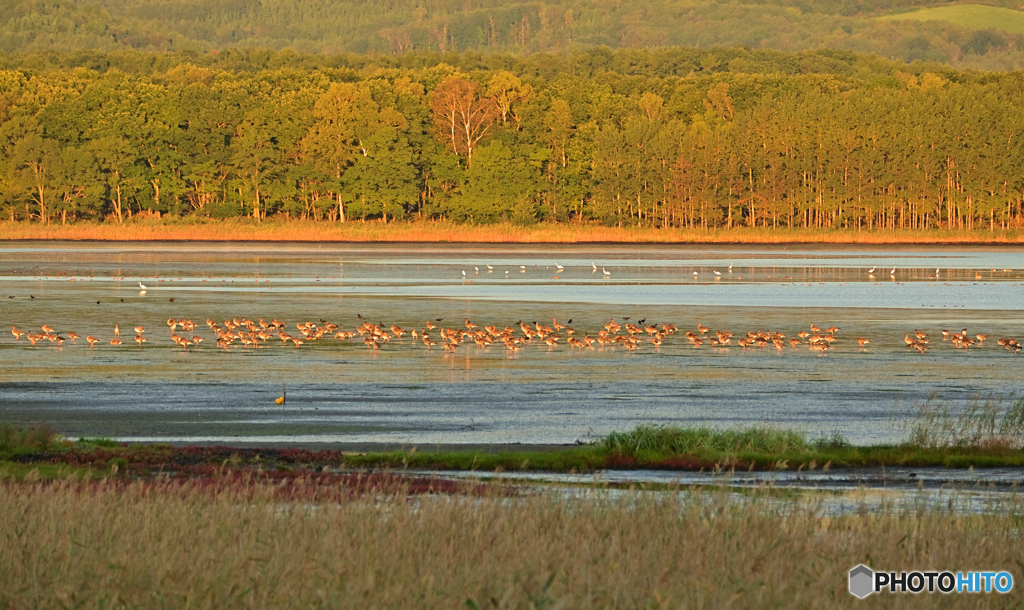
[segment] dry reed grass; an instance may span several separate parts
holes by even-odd
[[[318,504],[281,501],[278,485],[206,486],[192,484],[88,483],[69,480],[58,483],[0,483],[0,607],[320,607],[343,608],[412,607],[601,607],[812,608],[857,605],[846,590],[848,569],[863,561],[877,569],[1006,569],[1019,573],[1019,519],[1011,516],[958,516],[922,511],[823,518],[814,510],[781,510],[759,498],[737,503],[716,492],[687,502],[668,494],[573,500],[538,494],[521,498],[457,496],[409,498],[400,492]],[[977,604],[1019,607],[1019,593],[1007,595],[902,595],[897,602],[908,607]]]
[[[581,224],[541,224],[525,227],[507,223],[494,225],[465,225],[442,221],[398,222],[361,222],[337,223],[272,220],[257,223],[251,220],[235,219],[212,221],[193,219],[176,220],[145,218],[121,224],[86,222],[65,225],[22,222],[0,222],[0,239],[15,240],[178,241],[416,242],[481,243],[651,243],[774,244],[809,243],[838,244],[1024,244],[1024,231],[1016,230],[997,231],[923,230],[869,231],[841,230],[743,228],[704,231],[683,229],[626,228]]]
[[[58,442],[56,431],[49,425],[39,425],[28,428],[19,428],[9,424],[0,424],[0,454],[13,450],[24,450],[33,451],[49,449]]]
[[[973,400],[965,408],[957,409],[940,402],[933,397],[921,405],[915,418],[910,425],[907,445],[919,448],[980,448],[1018,450],[1024,448],[1024,398],[1017,399],[1006,406],[1007,399],[999,397],[989,397],[984,400]]]

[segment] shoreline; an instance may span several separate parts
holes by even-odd
[[[999,468],[1024,469],[1024,451],[1005,445],[986,447],[929,447],[906,445],[855,445],[845,444],[797,447],[754,447],[730,450],[699,448],[676,450],[665,447],[646,449],[612,449],[596,444],[570,445],[497,445],[477,444],[455,445],[408,445],[377,443],[307,443],[127,442],[104,439],[65,439],[51,446],[0,453],[0,466],[16,463],[23,469],[41,465],[104,468],[117,461],[136,470],[187,465],[230,463],[239,468],[272,468],[276,465],[318,471],[325,467],[360,470],[409,469],[443,471],[587,473],[605,471],[657,470],[685,472],[754,471],[873,470],[897,467],[922,469],[939,468],[961,470]]]
[[[51,241],[96,242],[221,242],[226,243],[279,242],[302,243],[385,243],[606,245],[613,244],[658,245],[848,245],[1015,246],[1024,245],[1024,229],[962,231],[945,229],[876,231],[802,229],[739,228],[718,230],[705,230],[610,227],[575,224],[546,224],[519,226],[507,223],[491,225],[461,225],[444,221],[394,222],[352,222],[341,224],[324,222],[271,220],[262,222],[232,220],[218,221],[168,221],[149,218],[120,224],[97,223],[53,224],[44,225],[26,222],[0,222],[0,242]]]
[[[171,441],[167,442],[153,441],[115,441],[131,446],[138,445],[152,447],[168,446],[179,449],[193,447],[227,449],[241,449],[251,451],[297,449],[295,450],[318,451],[325,450],[338,451],[344,454],[424,453],[429,454],[452,453],[481,454],[522,453],[552,453],[576,448],[581,445],[571,444],[526,444],[520,443],[498,444],[474,443],[459,444],[455,443],[431,444],[367,442],[343,442],[339,443],[317,442],[269,442],[247,441],[229,442],[203,441]]]

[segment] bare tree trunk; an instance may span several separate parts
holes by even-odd
[[[122,203],[121,196],[121,188],[119,184],[115,188],[116,196],[115,207],[115,211],[119,225],[123,223]]]
[[[38,201],[40,209],[40,220],[42,224],[46,224],[48,220],[48,215],[47,213],[44,195],[44,187],[40,185],[38,187],[37,185]]]

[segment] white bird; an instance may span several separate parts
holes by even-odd
[[[891,270],[890,275],[895,275],[896,271],[896,267],[894,266],[895,267]]]
[[[509,272],[507,269],[505,272],[506,277],[507,275],[508,277]]]
[[[479,272],[479,267],[475,266],[474,268],[476,273],[478,274]]]
[[[463,269],[462,274],[462,275],[465,280],[466,275],[466,271],[464,270]]]
[[[489,272],[492,271],[493,271],[493,266],[488,264],[487,267]]]
[[[139,288],[142,290],[147,290],[147,288],[140,280],[138,283]]]
[[[602,271],[605,277],[610,277],[611,273],[608,271],[603,267],[602,266]]]
[[[693,274],[694,276],[698,276],[698,272],[696,271],[694,271]]]
[[[936,270],[936,277],[938,277],[940,272],[940,270],[938,267]]]
[[[561,265],[556,263],[556,268],[560,271],[564,270],[564,266]]]
[[[597,270],[596,264],[592,262],[593,272],[596,272]]]
[[[520,267],[521,273],[525,273],[526,267],[525,265],[521,265]]]
[[[721,272],[720,272],[716,270],[714,271],[715,275],[720,276],[721,274]]]
[[[868,271],[869,274],[873,274],[875,270],[875,267],[870,268]]]
[[[733,264],[731,262],[728,268],[728,270],[731,274],[733,268]]]

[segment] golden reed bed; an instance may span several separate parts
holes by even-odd
[[[464,225],[441,221],[403,222],[360,222],[338,223],[270,220],[259,223],[245,220],[204,221],[188,222],[148,218],[123,224],[107,223],[43,224],[23,222],[0,222],[0,240],[178,241],[355,242],[540,243],[566,244],[603,242],[610,243],[797,244],[1024,244],[1024,230],[1017,229],[993,231],[925,230],[867,231],[845,230],[740,228],[710,231],[678,229],[629,228],[576,224],[543,224],[523,227],[511,224],[483,225]]]
[[[752,497],[738,503],[718,491],[688,496],[627,494],[619,499],[572,500],[544,494],[405,495],[401,490],[317,502],[283,484],[231,481],[223,484],[86,482],[70,479],[57,483],[0,481],[0,607],[258,608],[671,608],[860,607],[847,590],[848,570],[862,562],[882,570],[1003,569],[1019,573],[1019,516],[959,515],[921,510],[891,511],[828,518],[802,504]],[[908,607],[947,607],[980,603],[992,607],[1020,607],[1017,588],[1007,595],[903,595],[880,602]]]

